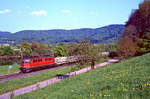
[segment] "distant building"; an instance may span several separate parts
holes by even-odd
[[[6,43],[1,43],[0,46],[10,46],[10,44]]]
[[[1,41],[0,44],[0,46],[10,46],[15,44],[15,42],[13,41]]]

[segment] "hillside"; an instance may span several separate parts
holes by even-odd
[[[149,99],[150,95],[150,71],[149,73],[150,67],[150,60],[149,62],[150,57],[150,53],[143,56],[141,56],[123,61],[119,63],[110,65],[109,66],[100,68],[84,74],[78,75],[74,77],[66,79],[60,82],[47,87],[21,96],[14,98],[17,99],[31,98],[34,99],[42,99],[46,98],[51,99],[99,99],[103,98],[110,99]]]
[[[5,43],[6,41],[9,42],[7,39],[8,39],[8,37],[12,35],[10,32],[4,32],[0,31],[0,43]]]
[[[35,41],[45,43],[50,43],[67,42],[77,42],[86,39],[90,39],[93,43],[97,43],[101,42],[105,43],[116,42],[120,36],[121,36],[124,29],[124,25],[111,25],[103,27],[94,29],[90,28],[75,29],[71,30],[56,29],[52,30],[27,30],[21,31],[14,33],[9,33],[0,32],[0,42],[12,42],[12,41],[16,43],[20,43],[21,41],[26,40],[30,42]],[[5,35],[7,34],[7,36]]]

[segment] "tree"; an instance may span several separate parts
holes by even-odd
[[[65,44],[61,43],[57,45],[56,45],[53,50],[54,50],[54,55],[57,56],[68,56],[68,48]]]
[[[86,40],[82,41],[80,43],[76,44],[73,45],[75,45],[72,49],[70,53],[70,54],[75,56],[79,56],[78,59],[78,60],[81,65],[89,63],[91,64],[91,68],[94,69],[95,69],[95,62],[99,57],[98,52],[99,54],[99,49],[88,41]]]
[[[26,57],[27,56],[31,56],[32,52],[31,44],[26,41],[23,41],[21,44],[21,53],[22,55],[20,56],[25,56]]]
[[[53,56],[51,49],[48,47],[48,45],[36,42],[32,42],[31,44],[32,54],[34,56],[42,56],[46,55]]]
[[[124,32],[122,38],[120,40],[118,52],[122,55],[127,57],[127,55],[130,55],[128,56],[130,57],[134,55],[140,55],[145,53],[150,52],[150,2],[149,0],[145,0],[144,2],[139,5],[139,9],[135,10],[131,15],[129,19],[126,24]],[[130,52],[129,52],[126,49],[127,49],[127,43],[128,45],[129,43],[128,48],[129,46],[128,50],[132,51]],[[128,52],[126,52],[124,51],[126,51]],[[124,53],[124,55],[122,54]],[[129,54],[127,53],[130,53],[130,54]],[[131,54],[131,52],[132,54],[131,56]]]
[[[131,38],[125,37],[125,39],[124,37],[120,43],[120,45],[121,45],[123,46],[119,46],[119,50],[120,56],[123,56],[125,58],[132,57],[136,55],[138,47],[137,45]]]
[[[14,53],[13,49],[9,46],[1,46],[0,49],[0,56],[9,56],[14,55]]]

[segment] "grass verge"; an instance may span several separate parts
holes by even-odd
[[[70,72],[75,66],[71,67],[66,67],[59,69],[46,72],[41,73],[39,74],[26,77],[14,80],[3,82],[5,83],[0,83],[0,94],[2,94],[16,89],[24,87],[30,85],[34,84],[41,81],[49,79],[59,74],[64,74]]]
[[[150,71],[149,73],[150,67],[150,63],[149,58],[150,60],[150,53],[146,55],[130,59],[123,61],[120,63],[114,64],[94,70],[90,72],[75,76],[74,77],[65,79],[60,82],[54,84],[36,91],[29,93],[16,97],[13,98],[18,99],[149,99],[150,95]]]
[[[0,83],[0,94],[2,94],[16,89],[31,85],[41,81],[43,81],[51,78],[54,77],[59,74],[65,74],[73,71],[78,70],[85,67],[89,66],[87,63],[86,65],[80,66],[81,65],[76,65],[69,67],[67,67],[51,71],[46,72],[39,74],[30,76],[23,78],[18,79],[4,82],[5,83]],[[101,62],[106,61],[106,59],[100,59],[102,60],[98,62]]]
[[[19,72],[19,66],[16,64],[12,65],[0,66],[0,75],[11,74],[12,73]]]

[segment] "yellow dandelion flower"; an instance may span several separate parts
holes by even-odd
[[[110,96],[112,95],[107,95]]]
[[[102,96],[102,94],[99,94],[99,96]]]

